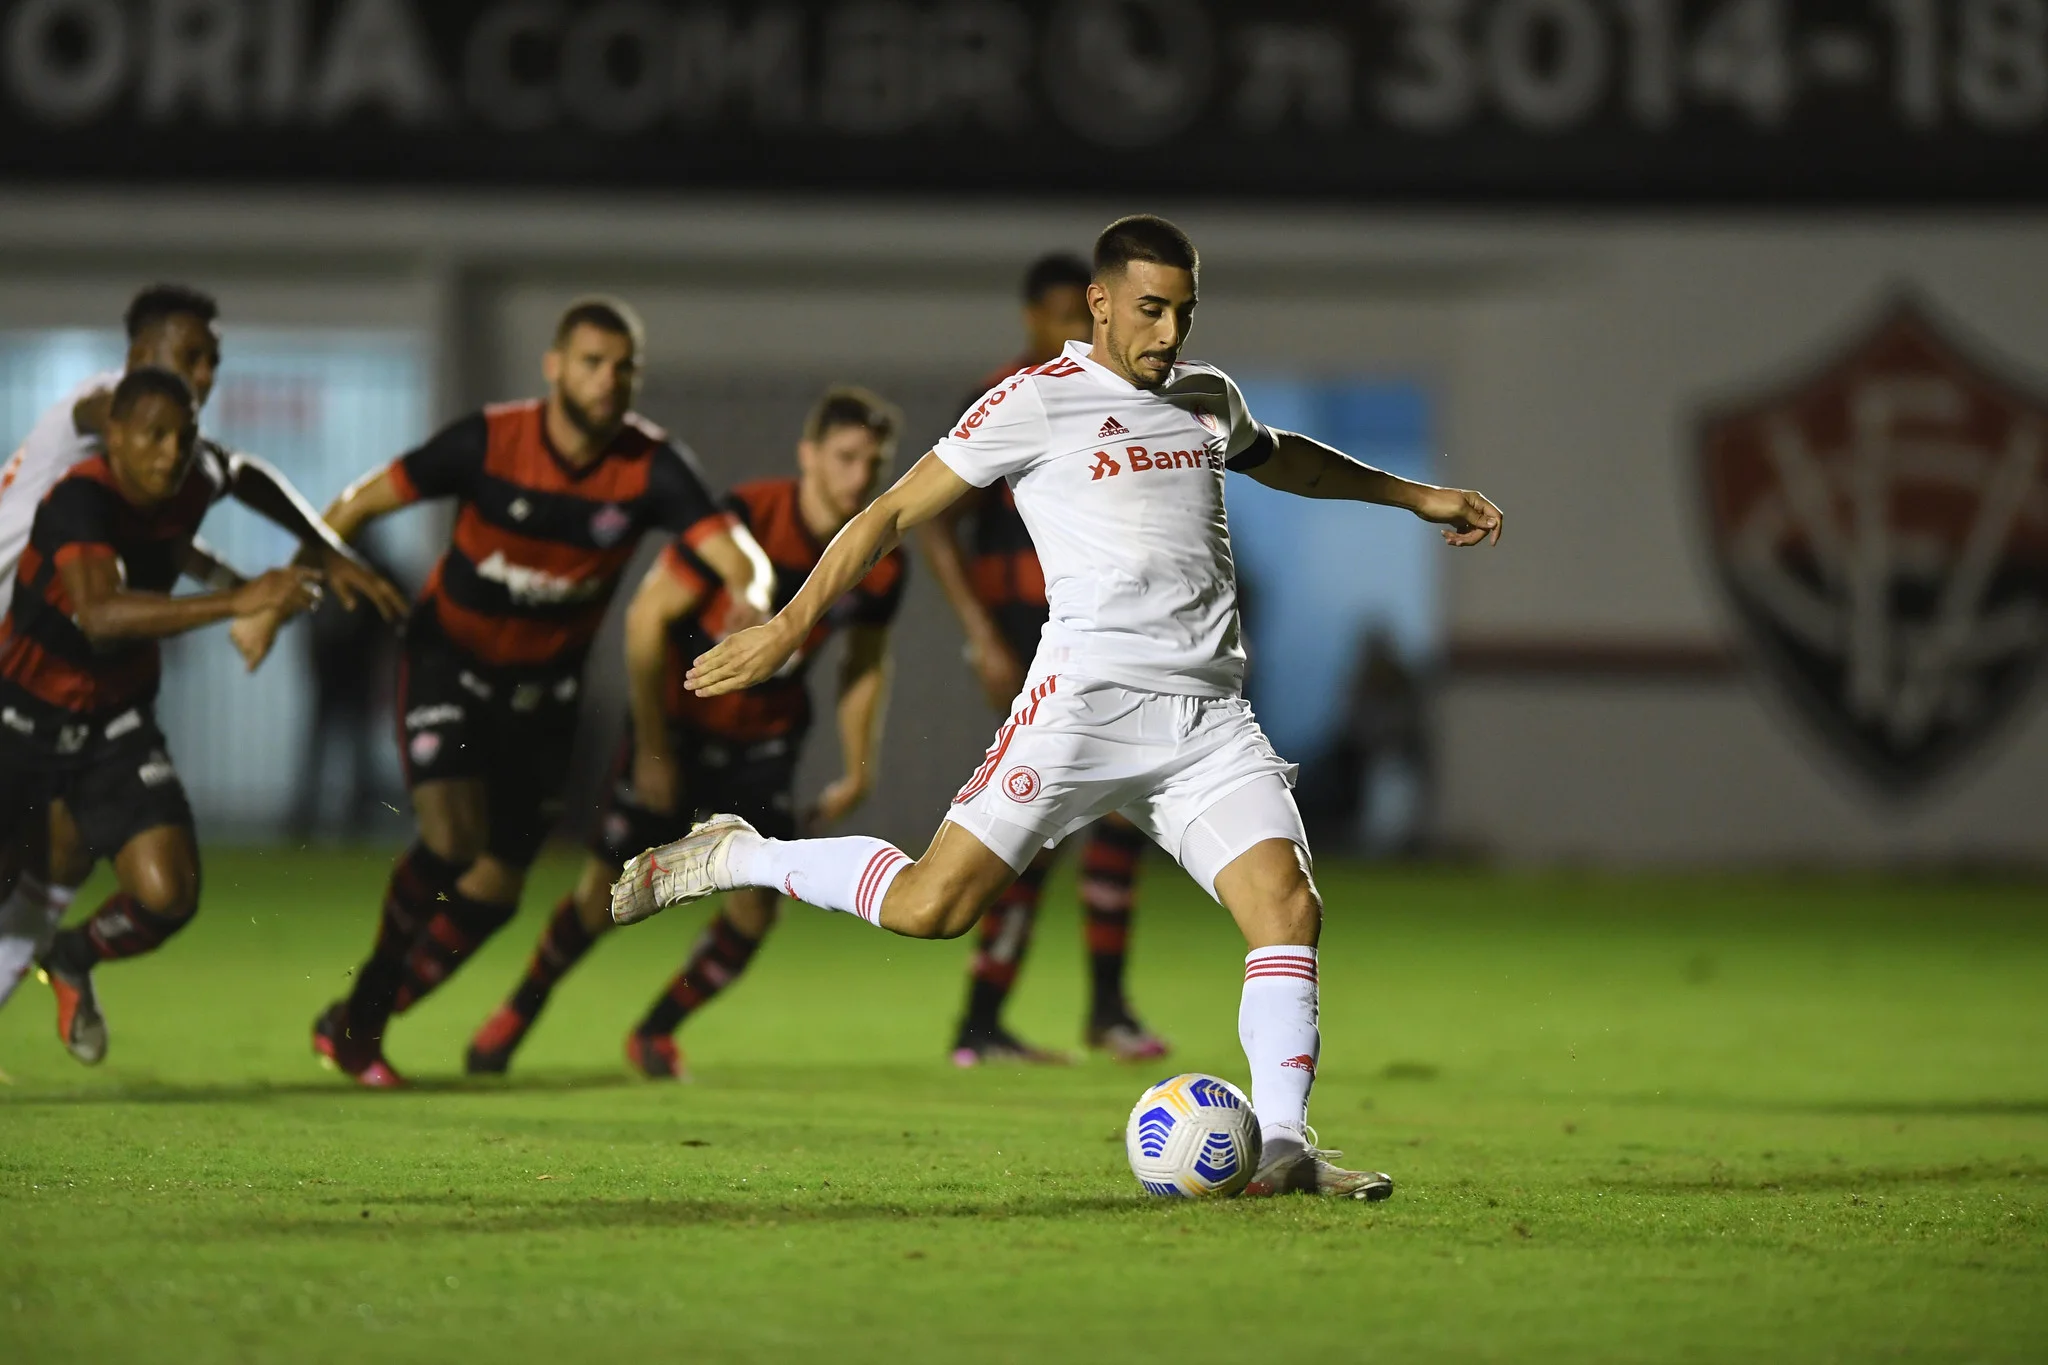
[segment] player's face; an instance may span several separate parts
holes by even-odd
[[[586,324],[574,328],[559,346],[546,353],[543,370],[553,396],[568,420],[588,437],[602,440],[616,432],[635,399],[640,372],[632,338]]]
[[[1028,343],[1034,355],[1050,358],[1058,354],[1068,341],[1092,341],[1094,324],[1085,287],[1075,284],[1050,288],[1037,300],[1025,305],[1024,318]]]
[[[124,417],[108,417],[105,433],[106,451],[124,483],[149,503],[159,502],[177,493],[188,473],[195,447],[196,425],[192,411],[182,403],[162,395],[150,394],[140,397]]]
[[[1184,269],[1147,262],[1134,262],[1089,286],[1088,299],[1095,324],[1101,329],[1109,363],[1140,388],[1157,388],[1166,381],[1189,332],[1198,297],[1193,273]]]
[[[828,428],[817,441],[801,441],[798,450],[800,472],[819,500],[843,522],[858,514],[874,496],[888,464],[888,452],[872,431],[860,426],[843,425]]]
[[[137,341],[130,351],[129,368],[153,367],[167,369],[180,376],[191,390],[198,406],[204,408],[214,384],[220,360],[220,345],[218,335],[210,324],[193,315],[175,314],[158,324]]]

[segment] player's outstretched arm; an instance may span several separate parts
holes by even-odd
[[[344,608],[353,609],[359,597],[367,599],[386,621],[396,620],[406,614],[405,594],[352,551],[335,528],[316,514],[312,506],[280,472],[258,457],[223,451],[229,474],[229,492],[239,501],[298,538],[324,571],[325,579]]]
[[[715,696],[743,689],[772,677],[832,605],[900,543],[904,533],[928,521],[965,494],[970,485],[935,455],[928,452],[895,484],[850,521],[834,539],[798,593],[766,624],[732,635],[697,659],[686,676],[686,687],[701,696]]]
[[[1274,449],[1271,457],[1247,470],[1249,476],[1267,486],[1302,497],[1354,501],[1404,508],[1424,520],[1444,526],[1443,539],[1452,546],[1469,546],[1485,541],[1499,543],[1504,517],[1498,508],[1478,492],[1414,482],[1369,466],[1311,438],[1296,433],[1273,430]]]
[[[649,567],[627,609],[624,624],[624,650],[634,742],[631,788],[635,804],[660,814],[674,810],[677,797],[676,773],[663,701],[663,689],[668,635],[672,625],[695,609],[703,596],[700,587],[684,579],[674,568],[671,552],[666,552]]]
[[[850,630],[844,663],[840,671],[837,716],[843,767],[842,776],[824,787],[810,820],[817,827],[829,826],[847,816],[871,794],[876,777],[890,677],[889,630],[886,626],[860,626]]]
[[[68,597],[75,605],[74,620],[84,634],[95,642],[170,637],[232,617],[259,612],[274,612],[287,617],[310,606],[316,598],[320,574],[302,566],[276,569],[232,589],[185,596],[129,590],[123,585],[119,560],[109,554],[71,557],[58,568]]]

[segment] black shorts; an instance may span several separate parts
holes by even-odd
[[[150,707],[145,703],[105,716],[72,715],[15,698],[0,698],[0,838],[11,837],[27,820],[41,818],[52,800],[62,799],[71,812],[85,846],[95,858],[113,858],[135,835],[165,825],[192,829],[193,818],[188,799]]]
[[[528,868],[561,815],[579,710],[581,658],[568,668],[521,670],[492,667],[478,662],[446,640],[426,605],[417,611],[407,631],[397,694],[401,755],[408,790],[429,782],[479,780],[486,785],[488,804],[487,852],[509,867]]]
[[[629,725],[615,764],[609,797],[589,846],[595,855],[617,867],[645,849],[680,838],[696,820],[720,813],[740,815],[766,837],[788,839],[798,834],[793,790],[802,735],[739,743],[687,727],[671,726],[670,742],[679,767],[678,813],[670,815],[647,811],[635,802],[630,787],[634,739]]]

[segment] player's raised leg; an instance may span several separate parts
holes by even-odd
[[[909,938],[953,938],[965,933],[1018,875],[1014,866],[951,820],[943,823],[922,857],[914,860],[885,840],[864,836],[787,840],[764,838],[737,816],[717,816],[700,824],[682,840],[647,851],[631,859],[612,889],[612,915],[618,923],[634,923],[671,906],[742,887],[775,888],[820,908],[847,913]]]

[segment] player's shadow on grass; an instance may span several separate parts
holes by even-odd
[[[1903,1119],[1923,1117],[2031,1117],[2048,1115],[2048,1098],[1988,1098],[1953,1100],[1861,1100],[1805,1101],[1728,1096],[1657,1093],[1607,1097],[1602,1102],[1631,1106],[1844,1117]]]
[[[847,1194],[789,1202],[749,1196],[582,1200],[557,1198],[528,1200],[452,1195],[410,1195],[391,1201],[369,1201],[370,1218],[351,1214],[354,1204],[339,1202],[333,1215],[322,1217],[293,1216],[234,1220],[242,1234],[336,1238],[389,1235],[395,1226],[410,1234],[430,1232],[497,1236],[592,1230],[656,1230],[705,1227],[758,1228],[800,1224],[901,1223],[927,1220],[996,1221],[1015,1219],[1063,1219],[1081,1213],[1159,1210],[1171,1201],[1153,1201],[1137,1195],[1044,1195],[980,1202],[937,1196],[928,1203],[901,1199],[873,1200]]]
[[[1753,1165],[1740,1172],[1714,1170],[1700,1177],[1623,1180],[1604,1179],[1590,1183],[1618,1192],[1666,1195],[1857,1192],[1905,1188],[1918,1185],[1956,1185],[1998,1182],[2016,1178],[2037,1179],[2048,1174],[2048,1166],[2032,1162],[1982,1162],[1939,1167],[1844,1167],[1837,1169],[1759,1173]]]
[[[381,1099],[385,1095],[372,1095],[332,1077],[292,1081],[254,1081],[232,1085],[183,1085],[138,1079],[92,1089],[25,1093],[0,1091],[0,1104],[28,1106],[89,1106],[265,1103],[273,1100],[327,1097]],[[392,1100],[415,1094],[479,1096],[563,1093],[646,1086],[645,1080],[615,1070],[540,1072],[529,1075],[480,1078],[430,1076],[414,1079],[400,1092],[386,1092]]]

